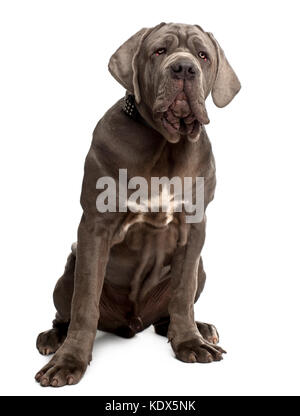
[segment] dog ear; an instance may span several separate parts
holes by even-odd
[[[212,92],[212,96],[214,104],[218,107],[222,108],[229,104],[235,96],[241,89],[241,85],[239,80],[237,76],[227,60],[223,51],[218,43],[214,37],[212,33],[207,33],[214,45],[216,49],[217,55],[217,72],[215,80],[213,85]]]
[[[110,59],[108,68],[113,77],[127,90],[135,96],[135,101],[139,104],[141,99],[138,81],[138,64],[137,59],[144,39],[154,30],[164,25],[166,23],[163,23],[151,29],[144,28],[139,31],[120,46]]]

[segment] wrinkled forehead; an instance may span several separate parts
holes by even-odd
[[[189,49],[193,46],[200,48],[209,50],[214,49],[211,41],[208,35],[198,27],[196,25],[178,24],[170,23],[172,24],[167,24],[152,32],[150,34],[145,40],[144,45],[145,49],[150,52],[155,50],[156,48],[165,47],[172,47],[173,49],[180,48],[185,49]]]

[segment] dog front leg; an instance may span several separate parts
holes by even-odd
[[[222,355],[225,351],[220,347],[213,344],[204,339],[200,333],[194,318],[194,302],[197,289],[198,271],[201,251],[204,243],[205,233],[205,221],[199,224],[191,224],[188,240],[186,246],[179,246],[174,255],[171,268],[171,275],[172,293],[169,305],[170,322],[168,332],[168,337],[177,358],[185,362],[210,362],[222,359]]]
[[[66,384],[76,384],[82,377],[92,356],[92,349],[96,333],[99,316],[99,302],[104,280],[106,267],[108,261],[110,246],[110,238],[107,232],[98,226],[89,227],[86,222],[84,215],[78,230],[78,241],[76,259],[74,290],[71,311],[71,319],[66,340],[46,366],[37,374],[36,379],[40,382],[42,386],[62,386]]]

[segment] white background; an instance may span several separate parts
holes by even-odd
[[[181,1],[183,0],[145,1],[6,0],[0,3],[0,53],[1,220],[1,276],[0,301],[1,361],[0,394],[21,395],[263,395],[299,394],[300,355],[299,350],[299,211],[299,91],[299,1]],[[55,311],[52,302],[52,290],[63,269],[71,244],[75,239],[81,212],[79,201],[84,159],[89,147],[94,126],[103,113],[125,93],[107,71],[109,57],[121,43],[142,27],[150,27],[162,21],[199,24],[216,36],[241,81],[243,90],[226,109],[216,109],[209,98],[207,106],[211,122],[207,129],[216,157],[218,183],[216,197],[208,210],[208,228],[204,256],[208,282],[195,310],[198,319],[216,324],[221,336],[221,345],[229,352],[222,362],[208,365],[182,363],[174,359],[166,339],[155,335],[152,328],[129,341],[99,332],[95,343],[93,361],[79,385],[60,389],[42,388],[34,381],[34,375],[49,359],[39,355],[35,347],[36,334],[50,328]]]

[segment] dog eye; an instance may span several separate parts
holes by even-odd
[[[162,55],[162,54],[166,53],[166,49],[164,48],[159,48],[161,49],[156,50],[154,54],[157,56]]]
[[[198,54],[200,58],[204,60],[205,61],[209,60],[208,59],[208,55],[207,57],[206,53],[201,51],[202,52],[198,52],[200,53]]]

